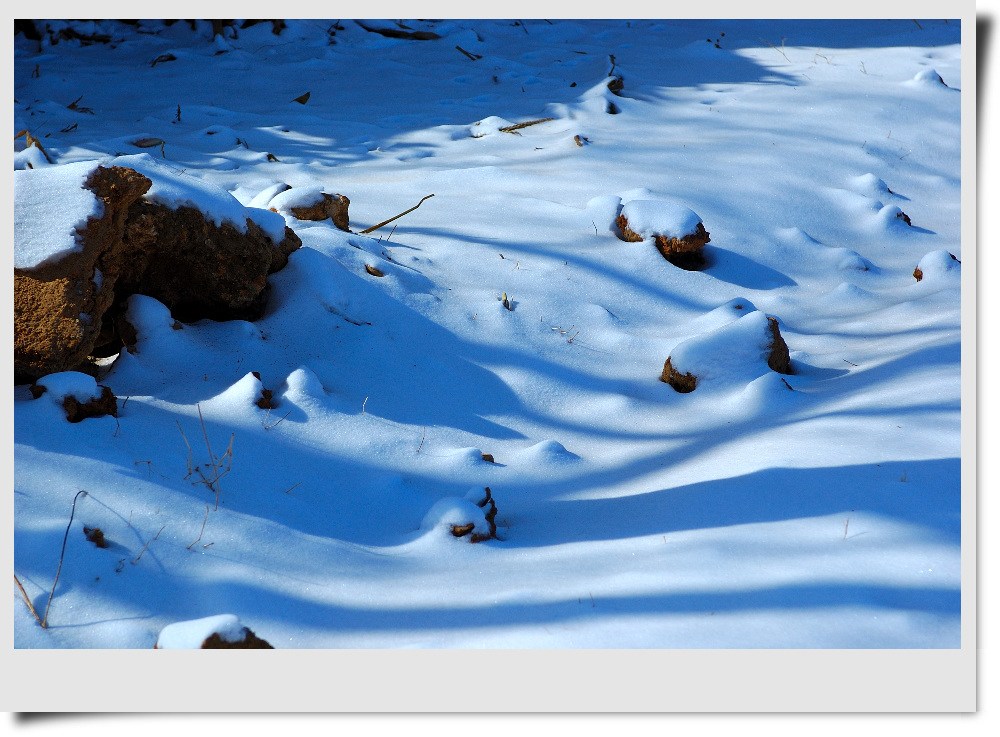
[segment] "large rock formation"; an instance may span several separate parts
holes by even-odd
[[[289,256],[302,242],[274,213],[244,209],[228,192],[166,169],[145,156],[123,157],[107,162],[15,172],[15,382],[26,383],[52,372],[87,369],[89,356],[114,354],[123,343],[122,307],[129,296],[140,292],[164,302],[179,319],[257,319],[263,312],[268,292],[267,276],[285,266]],[[97,200],[90,206],[80,192],[81,186]],[[82,204],[64,207],[63,200]]]

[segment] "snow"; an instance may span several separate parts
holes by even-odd
[[[961,47],[958,23],[911,21],[527,21],[479,20],[406,21],[444,37],[435,43],[387,39],[346,21],[292,20],[279,37],[264,23],[215,42],[202,27],[143,21],[143,31],[102,21],[123,39],[117,45],[15,41],[15,127],[53,132],[44,145],[57,164],[15,174],[15,183],[45,176],[69,192],[96,161],[130,162],[156,180],[150,197],[174,206],[188,203],[240,228],[251,216],[278,240],[286,218],[265,208],[323,191],[349,196],[352,232],[287,218],[303,244],[270,279],[268,306],[260,320],[176,323],[168,307],[145,295],[131,296],[126,315],[139,334],[136,349],[106,362],[97,379],[118,397],[119,415],[70,424],[51,409],[58,391],[93,393],[94,378],[47,376],[50,398],[14,387],[14,569],[36,606],[50,591],[73,495],[83,488],[46,630],[39,628],[15,591],[14,647],[21,649],[151,648],[170,625],[229,612],[277,648],[645,648],[958,648],[961,644],[961,280],[960,162]],[[613,225],[618,212],[635,215],[639,227],[682,232],[702,218],[711,236],[704,271],[685,271],[664,260],[651,242],[621,242]],[[44,257],[72,247],[66,227],[91,213],[80,205],[56,218],[15,215],[16,252],[44,229]],[[453,521],[486,523],[475,497],[488,485],[497,506],[497,538],[473,544],[445,529]],[[782,377],[766,365],[767,316],[777,317],[796,372]],[[703,380],[694,393],[680,394],[658,378],[668,355]],[[81,525],[100,526],[114,546],[98,550],[80,533]],[[166,141],[150,153],[116,157],[141,136]],[[358,233],[433,194],[420,208],[365,237]],[[620,97],[607,90],[611,53],[625,84]],[[68,110],[64,102],[80,95],[100,116]],[[947,84],[908,84],[932,66]],[[255,405],[264,388],[274,392],[272,410]],[[501,126],[554,117],[507,134]],[[484,55],[474,63],[453,47]],[[167,51],[177,60],[149,65]]]
[[[90,217],[100,217],[103,212],[103,204],[93,193],[84,188],[84,184],[97,167],[97,162],[81,162],[64,166],[14,171],[14,268],[19,269],[31,269],[58,261],[70,253],[82,251],[82,246],[77,237],[77,229],[82,229]]]
[[[224,641],[229,642],[241,642],[245,636],[245,629],[235,614],[222,614],[189,621],[179,622],[168,625],[161,631],[157,639],[156,645],[157,649],[200,649],[205,640],[214,634]]]
[[[696,232],[697,225],[702,222],[701,218],[691,209],[677,203],[661,200],[636,199],[626,202],[623,207],[621,213],[626,219],[630,230],[645,238],[649,238],[658,235],[670,238],[681,239]]]

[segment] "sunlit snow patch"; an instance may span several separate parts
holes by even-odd
[[[60,260],[70,253],[82,251],[82,243],[78,240],[76,231],[83,228],[89,218],[103,215],[103,202],[83,185],[98,166],[98,162],[91,161],[13,172],[14,201],[14,269],[30,269]]]

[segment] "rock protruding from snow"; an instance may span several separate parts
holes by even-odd
[[[170,624],[162,629],[157,639],[154,649],[273,649],[272,645],[259,637],[251,630],[242,624],[237,616],[232,614],[224,614]]]
[[[616,220],[622,239],[629,242],[637,242],[653,238],[658,250],[668,261],[689,268],[695,268],[705,265],[700,251],[711,238],[701,219],[694,211],[678,203],[667,200],[638,199],[625,202]]]
[[[321,187],[299,187],[285,189],[275,195],[266,206],[281,214],[290,214],[298,220],[316,221],[331,220],[338,229],[349,232],[349,198],[344,195],[327,193]]]
[[[108,386],[99,386],[91,375],[71,371],[51,374],[39,380],[31,386],[31,393],[36,399],[44,397],[63,409],[69,422],[76,423],[88,418],[106,416],[117,417],[117,399]]]
[[[59,207],[59,201],[78,199],[76,176],[59,175],[60,167],[17,172],[24,186],[15,187],[15,212],[19,218],[32,212],[32,219],[15,222],[15,264],[35,263],[33,267],[14,269],[14,367],[16,383],[28,382],[50,373],[72,370],[84,363],[99,341],[103,317],[114,301],[114,283],[123,264],[125,222],[130,209],[150,187],[149,179],[135,172],[115,167],[93,167],[84,183],[89,195],[100,203],[99,216],[89,216],[81,229],[77,220],[83,209]],[[75,230],[76,248],[60,248],[57,244],[45,253],[59,257],[36,259],[19,253],[23,242],[30,245],[30,252],[40,256],[42,250],[32,245],[35,230],[50,234]]]
[[[705,383],[724,385],[735,384],[744,386],[770,371],[785,374],[793,374],[788,347],[781,335],[777,319],[758,311],[752,311],[727,324],[683,341],[672,350],[665,363],[660,379],[681,393],[688,393]]]
[[[470,542],[476,543],[495,538],[497,507],[489,487],[482,488],[476,487],[468,492],[464,498],[450,497],[440,500],[432,506],[425,516],[420,528],[427,531],[439,529],[446,531],[449,535],[458,538],[467,537]]]
[[[914,270],[913,275],[918,282],[926,278],[936,278],[948,272],[960,272],[961,262],[947,250],[936,250],[925,255]]]
[[[49,373],[77,369],[93,355],[112,355],[127,342],[118,324],[127,298],[133,294],[150,295],[169,307],[179,320],[253,318],[262,314],[268,292],[267,276],[285,266],[289,256],[302,243],[279,214],[243,207],[230,193],[154,162],[146,154],[114,158],[105,164],[59,166],[17,173],[15,247],[15,287],[15,381],[29,381]],[[79,195],[82,172],[90,171],[83,183],[86,195]],[[76,203],[63,208],[62,201]]]

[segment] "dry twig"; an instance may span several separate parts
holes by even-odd
[[[552,116],[547,118],[537,119],[499,128],[499,132],[505,132],[510,133],[523,128],[550,121],[555,120]]]
[[[434,196],[434,194],[431,194],[424,197],[414,206],[403,212],[377,224],[359,232],[359,234],[368,234],[386,225],[415,210],[426,200]]]

